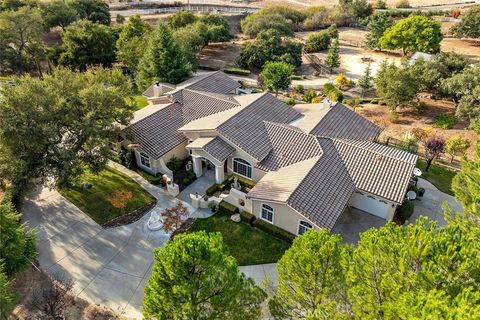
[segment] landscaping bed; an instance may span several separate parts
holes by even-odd
[[[431,165],[428,172],[425,172],[426,165],[426,161],[422,159],[418,159],[417,163],[417,167],[423,172],[421,177],[432,183],[438,189],[443,192],[453,196],[454,194],[451,188],[452,181],[453,177],[458,173],[443,166],[438,165],[434,163]]]
[[[236,258],[240,265],[252,265],[270,263],[274,263],[278,261],[291,244],[288,242],[277,238],[269,234],[247,224],[242,222],[238,223],[231,221],[229,213],[218,212],[214,216],[204,219],[197,219],[187,232],[192,232],[204,230],[208,232],[221,232],[224,241],[230,249],[230,254]]]
[[[156,199],[129,177],[113,168],[108,167],[98,174],[86,173],[79,179],[79,184],[69,187],[60,188],[58,191],[63,196],[88,215],[98,224],[102,225],[118,217],[126,215],[144,207],[155,203]],[[132,196],[123,209],[114,207],[111,202],[113,193],[120,191],[132,192]],[[84,181],[92,184],[91,188],[87,189],[81,185]]]

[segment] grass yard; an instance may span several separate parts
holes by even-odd
[[[97,175],[91,173],[87,173],[80,179],[80,183],[87,182],[93,184],[91,189],[85,189],[80,185],[70,188],[66,187],[58,190],[62,195],[88,215],[99,224],[103,224],[112,219],[131,212],[144,206],[154,202],[155,198],[129,177],[118,171],[112,168],[108,167]],[[111,203],[112,194],[116,191],[129,191],[133,193],[133,196],[124,209],[115,208]]]
[[[136,166],[130,169],[134,171],[143,177],[146,180],[153,185],[159,185],[161,180],[163,179],[162,175],[158,174],[160,175],[155,176],[148,173],[141,169]]]
[[[291,245],[285,241],[278,239],[262,231],[243,223],[236,223],[230,220],[228,215],[218,213],[213,216],[205,219],[197,219],[188,232],[192,232],[204,230],[208,232],[221,232],[224,241],[230,249],[230,254],[236,258],[240,265],[251,265],[277,262],[283,254]]]
[[[418,159],[417,163],[417,167],[422,170],[422,174],[421,178],[423,178],[427,180],[437,187],[441,191],[448,194],[454,196],[453,192],[451,188],[452,179],[456,174],[456,172],[445,167],[437,165],[434,163],[431,165],[428,172],[425,172],[426,165],[426,161],[422,159]]]
[[[139,95],[131,97],[130,96],[130,101],[134,101],[133,102],[135,106],[135,111],[145,108],[147,105],[148,107],[148,101],[146,97]]]

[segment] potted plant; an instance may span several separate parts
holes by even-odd
[[[216,206],[215,202],[212,202],[208,205],[211,210],[211,212],[214,212],[212,213],[216,212]]]

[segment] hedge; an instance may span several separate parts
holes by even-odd
[[[224,200],[219,203],[219,211],[226,214],[232,215],[238,213],[238,208]]]
[[[210,197],[211,196],[217,191],[219,190],[219,185],[217,184],[213,184],[213,185],[209,187],[206,191],[206,195]]]
[[[241,219],[242,221],[251,225],[253,225],[253,224],[255,220],[255,216],[249,212],[245,211],[243,211],[240,213]]]
[[[229,190],[231,186],[231,185],[234,181],[234,178],[237,177],[238,181],[242,186],[250,188],[250,189],[254,187],[255,185],[255,183],[248,179],[235,175],[231,175],[223,182],[219,185],[219,189],[220,191]]]
[[[230,74],[245,75],[249,75],[251,73],[250,70],[248,70],[237,68],[228,68],[223,70],[224,72]]]
[[[406,220],[410,218],[412,216],[414,209],[414,203],[411,201],[405,200],[399,208],[398,206],[398,212],[401,217]]]
[[[296,236],[291,233],[280,228],[270,223],[260,219],[256,219],[254,225],[259,229],[263,231],[272,235],[273,236],[288,242],[292,243]]]

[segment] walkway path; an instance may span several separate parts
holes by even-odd
[[[104,229],[56,191],[45,188],[38,188],[26,198],[23,208],[23,218],[29,227],[37,231],[37,240],[38,258],[41,268],[51,274],[61,273],[74,280],[74,293],[87,301],[104,305],[130,319],[142,319],[141,310],[144,288],[151,273],[154,249],[161,246],[168,240],[168,236],[162,231],[151,232],[145,227],[149,214],[129,225],[108,229]],[[172,206],[180,200],[171,196],[161,189],[150,184],[136,173],[112,162],[111,166],[131,177],[157,199],[157,212]],[[263,274],[272,275],[271,267],[256,266],[254,267],[242,267],[243,272],[261,282]],[[183,202],[190,209],[191,215],[204,218],[212,214],[209,209],[194,209],[189,203]]]

